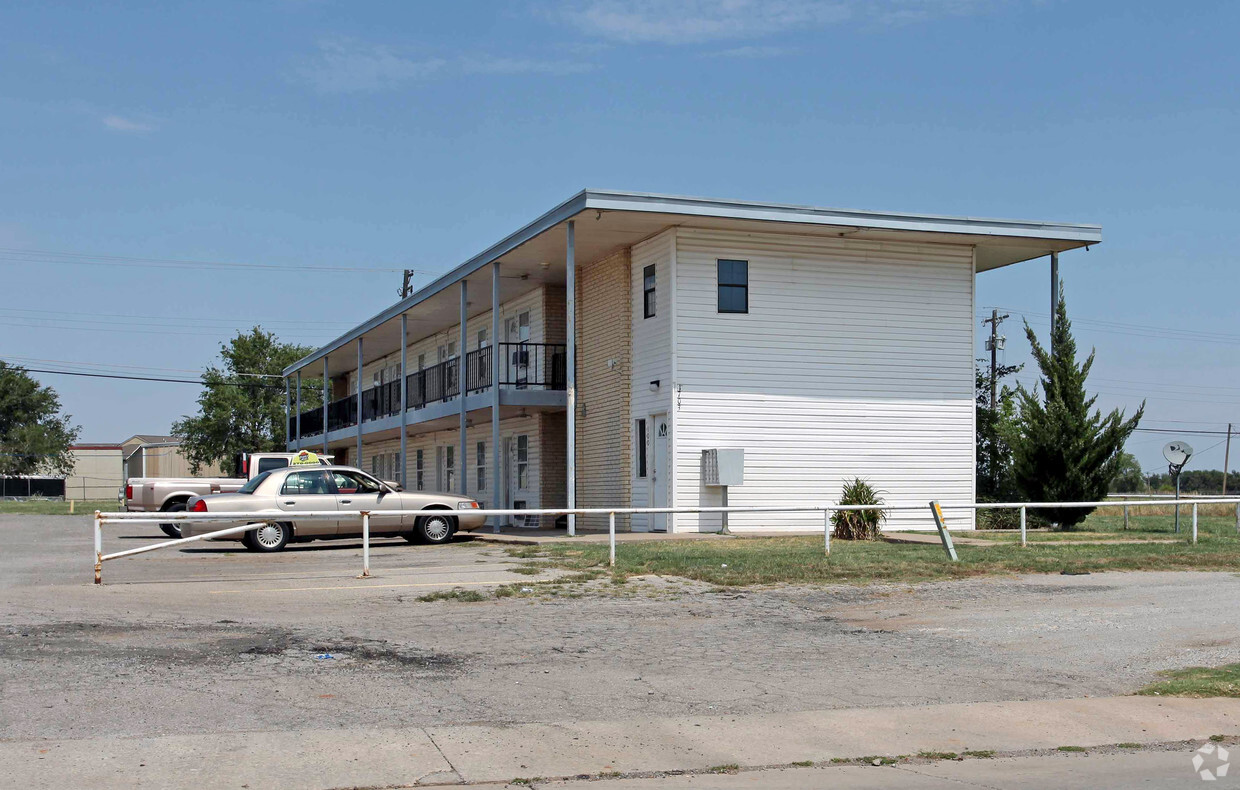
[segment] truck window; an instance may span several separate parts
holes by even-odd
[[[289,466],[289,459],[280,457],[265,457],[259,459],[257,473],[262,473]]]
[[[251,494],[270,476],[270,472],[265,472],[250,480],[239,489],[237,493],[246,494]]]

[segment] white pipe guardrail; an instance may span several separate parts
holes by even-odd
[[[369,530],[370,510],[296,512],[270,511],[255,513],[221,512],[129,512],[107,513],[96,511],[94,516],[95,584],[101,584],[102,562],[166,548],[238,534],[272,522],[332,520],[355,516],[362,519],[363,569],[359,578],[370,578],[369,558],[370,540]],[[900,505],[834,505],[826,506],[710,506],[696,507],[492,509],[383,511],[387,515],[396,514],[422,517],[431,514],[445,516],[512,516],[607,515],[609,523],[609,565],[615,566],[616,543],[615,515],[731,513],[823,513],[824,552],[829,557],[831,549],[831,513],[851,511],[922,511],[926,506]],[[107,523],[165,524],[171,522],[246,522],[200,535],[166,541],[108,554],[102,552],[102,527]],[[954,561],[958,559],[943,512],[949,510],[1017,509],[1020,513],[1020,543],[1027,547],[1027,509],[1090,508],[1172,504],[1165,500],[1121,502],[968,503],[943,505],[934,500],[928,505],[947,556]],[[1192,506],[1192,543],[1197,543],[1198,528],[1197,504],[1235,503],[1240,516],[1240,497],[1181,500],[1179,504]],[[1240,533],[1239,517],[1236,530]]]

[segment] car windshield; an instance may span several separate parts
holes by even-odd
[[[261,474],[253,478],[240,488],[237,493],[246,494],[251,494],[270,476],[271,472],[269,471]]]

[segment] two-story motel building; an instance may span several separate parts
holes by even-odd
[[[297,404],[304,379],[323,379],[325,406],[290,417],[289,447],[321,450],[413,489],[458,491],[496,508],[718,505],[721,491],[702,484],[701,452],[712,447],[744,449],[744,483],[729,490],[730,505],[825,504],[836,500],[843,480],[861,475],[882,491],[889,504],[973,501],[975,277],[981,272],[1100,242],[1098,226],[888,213],[586,190],[283,371]],[[716,531],[718,514],[634,515],[620,523],[634,530]],[[821,516],[733,514],[730,529],[761,531],[821,529]],[[927,511],[893,516],[894,526],[931,526]],[[517,526],[552,526],[552,518],[512,519]],[[605,519],[581,516],[577,527],[605,527]]]

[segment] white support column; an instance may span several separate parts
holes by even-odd
[[[301,423],[302,401],[302,377],[300,369],[296,375],[296,416],[295,420],[296,428],[296,449],[300,450],[302,446],[302,428]]]
[[[566,311],[567,315],[566,362],[567,476],[567,507],[571,509],[576,508],[576,459],[575,455],[576,443],[575,429],[576,425],[576,368],[576,310],[575,233],[575,223],[571,220],[567,222],[566,237]],[[575,536],[575,514],[570,513],[567,517],[567,535]]]
[[[323,454],[328,455],[328,421],[330,397],[330,389],[329,366],[328,356],[325,355],[323,359],[322,402],[322,436]]]
[[[408,490],[407,471],[408,462],[407,455],[407,408],[408,364],[407,313],[401,313],[401,376],[399,389],[400,395],[399,401],[401,420],[399,482],[404,489]]]
[[[1052,252],[1050,265],[1051,283],[1050,328],[1052,337],[1056,328],[1056,315],[1058,303],[1059,291],[1059,261],[1057,252]],[[1053,352],[1053,340],[1048,342],[1048,346]]]
[[[359,337],[357,341],[357,359],[356,392],[357,399],[356,408],[356,456],[352,465],[358,468],[362,468],[362,453],[363,441],[362,432],[363,414],[362,403],[363,381],[362,373],[363,369],[363,338]]]
[[[500,304],[500,262],[495,260],[492,264],[492,292],[491,296],[492,314],[491,324],[492,344],[491,384],[492,390],[491,429],[492,453],[492,466],[491,479],[492,493],[490,507],[500,509],[503,505],[501,492],[502,484],[500,411],[500,377],[501,361],[499,304]],[[494,516],[493,532],[499,533],[502,517]]]
[[[290,409],[290,394],[288,377],[285,375],[284,380],[285,387],[284,412],[285,419],[284,424],[285,444],[287,449],[292,440],[291,436],[290,423],[291,414]]]
[[[467,446],[467,420],[466,401],[468,380],[466,344],[467,340],[467,300],[468,296],[467,281],[463,279],[460,285],[460,320],[458,356],[459,438],[459,453],[456,465],[457,467],[460,493],[464,496],[468,496],[467,466],[466,462]]]

